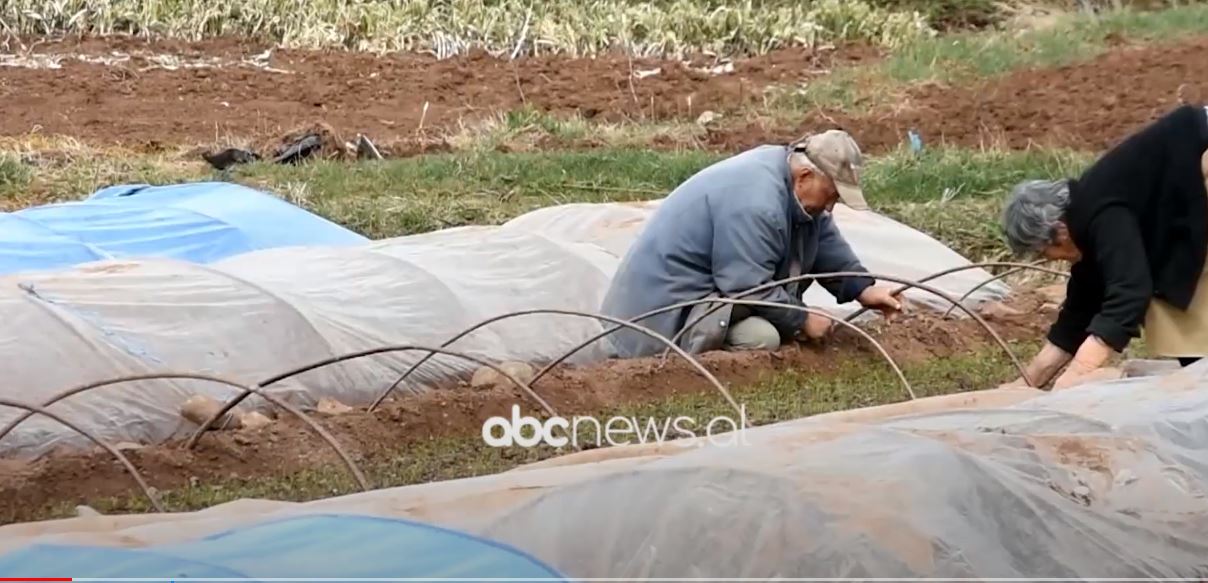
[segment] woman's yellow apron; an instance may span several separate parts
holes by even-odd
[[[1207,261],[1190,304],[1185,311],[1178,309],[1164,301],[1156,298],[1150,302],[1143,328],[1147,348],[1152,355],[1172,358],[1183,357],[1208,357],[1208,263]],[[1202,157],[1202,172],[1208,189],[1208,151]]]

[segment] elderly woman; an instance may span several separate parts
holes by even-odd
[[[1178,358],[1184,366],[1208,354],[1208,285],[1199,285],[1206,278],[1205,263],[1208,241],[1208,107],[1181,106],[1132,135],[1102,157],[1079,178],[1056,181],[1026,181],[1013,188],[1002,218],[1007,239],[1016,254],[1072,262],[1066,298],[1047,336],[1047,341],[1017,383],[1041,388],[1065,366],[1069,365],[1054,385],[1054,390],[1078,384],[1128,345],[1144,326],[1147,345],[1157,355]]]

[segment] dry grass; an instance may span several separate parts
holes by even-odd
[[[549,53],[588,55],[623,46],[643,55],[681,55],[687,52],[760,53],[783,46],[857,40],[895,47],[933,33],[923,16],[913,10],[889,11],[862,0],[814,0],[806,3],[783,0],[741,0],[733,3],[710,0],[602,1],[552,0],[536,3],[526,0],[321,0],[302,2],[293,0],[67,0],[10,0],[0,4],[0,20],[10,32],[34,35],[123,33],[189,39],[223,36],[264,38],[295,48],[345,48],[357,50],[428,50],[444,58],[479,47],[498,55]]]
[[[19,137],[0,137],[0,211],[10,211],[34,205],[78,199],[104,186],[123,183],[151,183],[156,184],[201,179],[208,175],[205,164],[197,159],[185,157],[185,150],[155,155],[149,155],[118,148],[95,148],[69,137],[31,134]]]

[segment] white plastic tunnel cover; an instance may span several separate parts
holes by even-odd
[[[245,500],[192,514],[111,516],[0,527],[0,553],[36,542],[138,546],[188,540],[233,527],[300,513],[349,513],[410,518],[481,535],[516,547],[573,578],[753,578],[932,578],[1104,579],[1203,578],[1208,569],[1208,362],[1170,376],[1099,383],[1054,394],[997,389],[798,420],[747,430],[745,443],[704,439],[593,450],[494,475],[381,490],[300,504]],[[902,416],[906,406],[922,412]]]
[[[749,448],[706,446],[564,486],[511,508],[482,529],[482,533],[518,544],[577,577],[837,577],[1150,578],[1203,577],[1208,571],[1208,395],[1203,366],[1191,374],[1108,383],[1040,397],[1008,408],[956,410],[888,420],[862,428],[802,420],[760,433]]]
[[[656,203],[572,205],[537,210],[498,227],[466,227],[381,241],[362,247],[281,248],[244,254],[207,265],[161,260],[98,262],[63,271],[21,273],[0,278],[0,354],[6,356],[0,364],[0,396],[38,404],[69,388],[123,375],[171,371],[209,373],[252,385],[280,372],[323,359],[387,345],[439,345],[460,331],[486,319],[513,311],[552,308],[597,313],[610,279],[628,245]],[[177,414],[185,399],[200,394],[224,400],[237,392],[232,388],[192,379],[128,382],[79,394],[53,406],[60,412],[110,441],[157,442],[195,429]],[[969,262],[925,235],[878,215],[849,213],[839,208],[836,221],[869,269],[915,278]],[[458,341],[452,347],[486,360],[549,361],[605,329],[599,321],[562,315],[529,315],[496,322]],[[316,370],[268,387],[271,392],[305,407],[326,396],[351,405],[367,404],[424,354],[413,351],[377,355]],[[0,443],[0,451],[37,454],[57,446],[87,443],[51,420],[33,417]],[[475,363],[440,355],[415,372],[404,389],[415,390],[473,372]],[[946,276],[933,283],[958,297],[990,275],[979,268]],[[813,305],[846,313],[852,305],[839,306],[817,285],[805,297]],[[582,363],[607,357],[606,344],[598,343],[571,361]],[[975,302],[1004,295],[1007,287],[992,284],[970,298]],[[923,293],[909,296],[943,310],[948,306]],[[0,410],[0,423],[6,423],[19,413]],[[264,406],[258,399],[249,399],[248,406]]]

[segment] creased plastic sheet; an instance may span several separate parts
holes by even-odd
[[[943,270],[969,264],[968,260],[926,234],[878,213],[854,211],[843,205],[836,205],[832,214],[844,237],[869,271],[918,280]],[[573,204],[537,210],[513,220],[509,225],[518,228],[532,228],[553,236],[594,243],[620,258],[640,231],[647,217],[656,210],[660,201],[609,204]],[[984,269],[970,269],[944,275],[928,283],[958,297],[990,277]],[[806,305],[846,316],[860,307],[853,303],[841,305],[819,285],[812,285],[803,294]],[[930,292],[913,289],[903,294],[912,303],[938,310],[947,310],[952,304]],[[1009,288],[996,280],[976,291],[967,300],[973,303],[1002,298]]]
[[[0,215],[0,273],[58,269],[104,259],[159,257],[206,263],[255,250],[298,245],[359,245],[369,242],[365,237],[266,193],[233,183],[204,182],[164,186],[122,185],[101,189],[84,200],[38,206]]]
[[[164,259],[94,262],[63,271],[14,274],[0,278],[0,355],[1,395],[37,404],[70,387],[124,375],[166,371],[203,372],[250,384],[295,367],[339,355],[390,345],[439,345],[460,331],[486,319],[519,310],[558,309],[596,313],[623,252],[657,203],[564,206],[539,210],[497,227],[464,227],[352,246],[286,247],[246,253],[205,265]],[[178,416],[180,404],[195,394],[228,399],[237,389],[192,379],[129,382],[83,393],[54,405],[59,411],[110,441],[157,442],[194,428]],[[451,346],[485,360],[549,361],[605,329],[598,320],[546,314],[515,317],[491,324]],[[873,215],[858,218],[840,210],[838,222],[867,266],[912,278],[969,263],[939,243],[904,226]],[[367,404],[424,354],[412,351],[377,355],[312,371],[269,387],[269,391],[306,407],[327,396],[350,405]],[[32,456],[56,446],[87,443],[52,421],[34,417],[0,443],[0,450]],[[440,355],[415,372],[403,389],[415,390],[472,373],[478,364]],[[958,296],[990,276],[977,268],[937,280],[937,285]],[[583,364],[609,357],[605,343],[597,343],[569,361]],[[969,298],[974,303],[1003,296],[1007,287],[991,284]],[[808,293],[821,294],[813,305],[842,312],[818,285]],[[0,423],[17,414],[0,410]],[[249,399],[248,406],[264,406],[259,399]]]
[[[416,522],[374,517],[332,514],[288,517],[226,531],[198,540],[140,548],[119,548],[76,545],[34,545],[0,558],[0,571],[9,577],[48,577],[47,573],[70,573],[74,578],[197,579],[216,578],[223,579],[292,578],[296,579],[349,578],[357,577],[429,580],[513,578],[521,580],[563,581],[559,574],[522,553],[492,541]]]
[[[989,390],[963,401],[946,396],[897,406],[819,416],[748,430],[744,444],[700,439],[653,446],[627,446],[569,456],[560,466],[547,464],[481,477],[382,490],[301,504],[249,500],[180,515],[91,517],[0,527],[0,552],[48,541],[134,546],[191,539],[239,524],[254,524],[274,517],[329,512],[405,517],[463,530],[517,547],[572,578],[801,577],[1193,578],[1208,575],[1208,362],[1172,375],[1105,382],[1029,398],[1029,391]],[[906,408],[928,412],[901,415]]]

